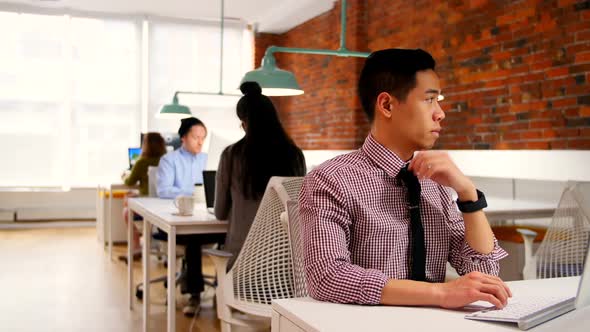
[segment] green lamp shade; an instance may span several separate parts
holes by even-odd
[[[245,75],[241,81],[241,83],[248,81],[255,81],[261,86],[263,94],[269,96],[290,96],[303,94],[304,92],[299,86],[294,76],[291,72],[277,68],[275,63],[274,56],[268,55],[263,58],[261,67],[245,74]]]
[[[158,114],[157,114],[159,118],[176,118],[174,119],[191,117],[192,115],[189,108],[183,105],[179,105],[177,98],[175,96],[172,104],[168,104],[163,107]]]

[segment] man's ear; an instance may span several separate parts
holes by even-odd
[[[386,92],[381,92],[377,97],[375,105],[375,111],[381,115],[386,118],[391,118],[393,112],[399,103],[397,99],[388,93]]]

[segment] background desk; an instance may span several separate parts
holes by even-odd
[[[466,311],[419,307],[367,306],[336,304],[316,301],[310,298],[286,299],[273,301],[272,332],[303,332],[320,331],[324,332],[373,331],[434,331],[439,332],[450,331],[454,332],[471,331],[483,332],[488,331],[521,331],[513,324],[486,322],[468,320],[464,318]],[[508,282],[513,294],[532,296],[540,294],[555,295],[576,295],[579,277],[566,278]],[[528,331],[586,331],[590,325],[590,306],[566,314],[536,327]]]
[[[167,292],[167,331],[175,332],[175,295],[176,291],[175,286],[176,260],[176,235],[183,234],[198,234],[225,233],[227,229],[227,222],[218,220],[207,211],[205,204],[196,205],[192,216],[174,216],[177,209],[171,200],[155,198],[129,198],[128,203],[130,220],[133,212],[142,216],[144,220],[143,234],[151,234],[152,224],[168,234],[168,254],[167,281],[168,285]],[[151,236],[144,236],[142,259],[144,273],[143,278],[144,285],[143,296],[143,331],[148,331],[149,301],[150,296],[149,287],[149,249],[151,245]],[[133,310],[133,301],[134,291],[132,269],[132,264],[128,264],[129,307]],[[132,231],[133,224],[131,221],[128,228],[128,257],[132,257],[133,246]]]
[[[492,196],[488,198],[488,208],[484,209],[487,217],[497,238],[500,242],[500,246],[508,252],[509,256],[500,261],[500,277],[504,280],[521,280],[524,263],[524,247],[521,236],[515,229],[519,227],[525,227],[535,225],[535,229],[542,235],[544,235],[549,222],[555,211],[557,204],[549,202],[518,199],[506,199]],[[538,240],[540,241],[543,237],[541,235]]]
[[[123,217],[124,198],[125,198],[127,192],[134,190],[139,190],[139,186],[128,186],[124,184],[111,184],[108,193],[108,202],[107,209],[104,220],[107,239],[108,250],[109,258],[112,259],[112,251],[113,247],[115,230],[120,230],[125,233],[125,227]],[[116,192],[118,192],[122,195],[115,200]],[[125,194],[121,193],[122,190]],[[130,221],[133,221],[131,217]]]
[[[517,200],[494,197],[487,197],[488,207],[484,210],[489,221],[493,224],[499,224],[509,220],[551,218],[556,210],[556,204],[539,201]]]

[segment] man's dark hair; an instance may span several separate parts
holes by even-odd
[[[181,120],[181,124],[178,130],[178,133],[181,138],[185,136],[190,130],[193,126],[198,125],[202,126],[205,130],[207,130],[205,124],[200,120],[194,117],[188,117],[190,118],[185,118]]]
[[[405,101],[409,91],[416,87],[416,72],[430,69],[435,70],[435,61],[429,53],[421,49],[386,49],[371,53],[366,60],[360,75],[358,86],[358,91],[362,106],[371,123],[374,118],[374,109],[377,97],[382,92],[386,92],[391,94],[401,101]]]

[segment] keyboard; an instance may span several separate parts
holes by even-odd
[[[568,298],[558,297],[529,297],[518,300],[509,299],[508,305],[502,309],[497,309],[493,307],[472,313],[465,316],[466,319],[508,322],[518,323],[519,329],[526,330],[551,319],[570,311],[575,308],[575,297]]]

